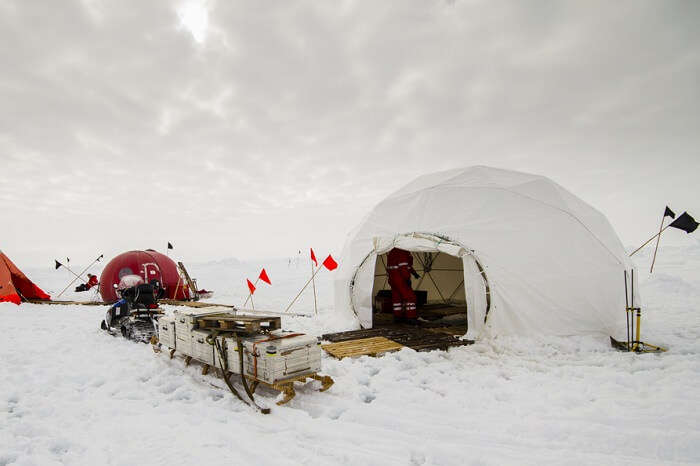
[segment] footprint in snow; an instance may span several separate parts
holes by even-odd
[[[64,440],[55,440],[51,445],[49,449],[53,454],[58,456],[62,456],[68,453],[71,447],[70,441]]]
[[[368,404],[375,400],[376,399],[376,395],[368,391],[363,391],[365,392],[360,393],[360,398],[363,402]]]
[[[179,388],[180,384],[175,382],[171,382],[161,387],[159,391],[164,394],[170,394],[174,392]]]
[[[3,454],[1,455],[0,456],[0,466],[4,466],[8,465],[15,464],[18,458],[18,455],[14,454]]]
[[[425,464],[426,460],[424,453],[413,451],[410,454],[410,464],[413,465],[419,466]]]
[[[357,382],[361,385],[365,386],[369,386],[370,382],[370,377],[364,374],[360,374],[357,378]]]
[[[91,387],[98,388],[104,385],[106,381],[104,378],[100,378],[95,380],[91,383]]]
[[[338,407],[332,409],[328,411],[328,418],[334,420],[338,420],[347,409],[342,407]]]

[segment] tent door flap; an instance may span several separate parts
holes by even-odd
[[[467,307],[467,317],[468,329],[466,337],[469,339],[476,339],[481,333],[485,325],[485,321],[487,309],[486,284],[480,268],[475,259],[470,253],[463,256],[464,272],[464,278]]]
[[[374,282],[374,276],[377,257],[376,251],[370,254],[359,268],[354,278],[354,282],[351,289],[351,294],[352,306],[360,322],[362,328],[372,328],[372,305]]]

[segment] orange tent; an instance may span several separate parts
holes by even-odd
[[[15,303],[19,305],[23,299],[34,299],[49,300],[50,296],[43,291],[30,280],[22,272],[5,254],[0,251],[0,302],[6,301]]]

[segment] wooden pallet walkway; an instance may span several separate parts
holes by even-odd
[[[371,356],[379,356],[385,353],[399,350],[405,346],[384,337],[371,337],[366,338],[350,340],[322,345],[322,348],[331,355],[339,359],[347,357],[353,357],[366,355]]]
[[[437,333],[447,334],[456,337],[462,337],[465,333],[465,326],[461,325],[455,326],[430,327],[425,329],[430,332]]]
[[[442,304],[428,304],[419,309],[419,316],[428,320],[436,320],[447,316],[451,316],[463,314],[466,321],[466,306],[450,306]]]
[[[420,328],[439,327],[463,325],[464,329],[463,334],[466,333],[467,323],[466,314],[462,313],[457,313],[449,315],[440,315],[422,311],[418,313],[421,319]],[[386,313],[378,313],[373,315],[373,323],[374,327],[393,327],[398,325],[393,322],[393,315]]]
[[[413,327],[400,327],[384,327],[327,334],[323,335],[322,338],[333,343],[377,337],[382,337],[413,349],[417,351],[446,350],[451,347],[462,346],[473,344],[473,340],[460,339],[456,336],[446,332],[447,327],[426,329]]]

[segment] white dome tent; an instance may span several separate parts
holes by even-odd
[[[512,171],[478,166],[426,175],[413,181],[378,204],[347,238],[335,284],[336,312],[354,313],[363,329],[373,326],[373,303],[379,291],[385,288],[383,256],[394,247],[411,251],[422,279],[415,284],[418,289],[424,288],[428,303],[435,301],[464,306],[469,339],[486,335],[556,335],[561,336],[594,334],[619,335],[625,332],[625,298],[623,271],[632,269],[632,265],[617,235],[602,214],[546,177]]]

